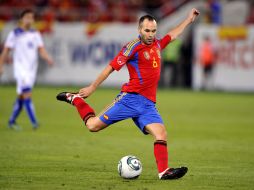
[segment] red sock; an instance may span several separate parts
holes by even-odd
[[[95,112],[94,111],[82,98],[78,97],[77,97],[73,100],[73,104],[77,109],[80,115],[80,116],[85,123],[86,125],[86,121],[91,117],[94,117],[95,116]]]
[[[158,171],[160,173],[164,171],[168,168],[168,155],[167,146],[167,142],[162,140],[157,140],[156,142],[155,140],[154,147],[154,157],[155,155]]]

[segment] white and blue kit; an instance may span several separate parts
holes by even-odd
[[[40,33],[34,30],[25,31],[21,28],[17,28],[10,32],[7,38],[4,46],[13,50],[13,55],[14,77],[15,77],[17,84],[17,93],[20,94],[28,88],[32,88],[35,82],[38,65],[38,48],[44,46]]]
[[[24,30],[21,28],[17,28],[10,32],[7,38],[4,46],[12,50],[13,52],[13,63],[14,75],[17,85],[17,91],[18,95],[31,91],[35,83],[38,65],[38,49],[44,46],[41,35],[38,31],[30,29],[31,30]],[[17,98],[14,107],[12,115],[9,121],[10,125],[14,124],[17,117],[22,109],[24,103],[24,105],[29,117],[34,127],[38,125],[36,120],[33,106],[32,102],[30,98],[24,99]]]

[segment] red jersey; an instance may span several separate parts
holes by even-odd
[[[130,92],[137,93],[144,96],[150,100],[156,103],[156,93],[160,77],[161,65],[161,51],[168,45],[171,40],[171,36],[167,35],[160,40],[156,39],[154,41],[151,45],[142,44],[141,39],[139,38],[130,42],[124,46],[117,56],[112,60],[110,64],[114,69],[118,71],[126,64],[129,72],[129,82],[122,86],[122,92]]]

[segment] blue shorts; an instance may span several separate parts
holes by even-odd
[[[155,106],[155,103],[143,96],[138,94],[129,93],[121,92],[115,99],[112,104],[107,107],[99,116],[100,120],[108,125],[110,125],[119,121],[131,118],[138,127],[144,134],[149,134],[145,131],[145,127],[149,124],[155,123],[159,123],[163,124],[163,123],[162,119],[157,110]]]

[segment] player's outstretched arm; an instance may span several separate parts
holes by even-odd
[[[91,95],[102,82],[107,79],[107,78],[114,70],[111,65],[108,65],[100,74],[94,82],[92,83],[87,87],[80,89],[79,94],[80,96],[85,98]]]
[[[54,64],[53,60],[52,59],[44,47],[40,47],[39,49],[39,53],[42,58],[49,64],[47,65],[51,65],[50,66]]]
[[[10,51],[10,49],[6,47],[2,50],[2,52],[0,56],[0,76],[3,72],[3,65]]]
[[[193,22],[200,13],[199,12],[197,9],[193,8],[190,12],[187,18],[181,23],[176,27],[170,31],[169,30],[168,35],[172,36],[171,37],[171,40],[173,40],[177,38],[181,33],[182,35],[182,33],[187,26]]]

